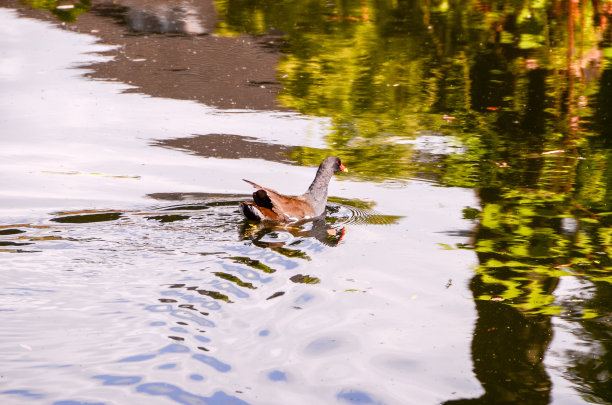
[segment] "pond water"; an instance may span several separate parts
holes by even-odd
[[[366,2],[137,1],[60,3],[2,0],[0,11],[0,269],[0,402],[4,404],[304,404],[552,404],[612,403],[612,151],[612,45],[610,3],[595,3]],[[287,225],[254,223],[241,217],[237,204],[252,197],[245,178],[289,194],[301,194],[311,182],[319,162],[327,155],[339,155],[350,171],[333,176],[325,219]]]

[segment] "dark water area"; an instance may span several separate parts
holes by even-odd
[[[179,403],[184,404],[610,404],[612,393],[612,3],[595,1],[490,2],[320,1],[76,1],[0,0],[0,393],[0,403],[81,404]],[[256,223],[242,218],[238,207],[253,191],[243,177],[289,194],[301,194],[311,182],[317,165],[328,155],[340,156],[350,171],[333,176],[325,218],[289,224]]]

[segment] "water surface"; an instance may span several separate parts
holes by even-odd
[[[411,8],[406,5],[285,3],[275,6],[228,1],[146,5],[126,1],[119,4],[88,3],[52,12],[69,24],[61,25],[47,12],[7,2],[0,12],[1,151],[0,230],[1,395],[3,403],[199,403],[217,404],[356,403],[388,404],[465,403],[610,403],[610,225],[609,148],[606,103],[609,99],[609,28],[593,17],[584,23],[576,67],[563,68],[568,49],[559,25],[544,23],[548,37],[537,36],[520,6],[492,14],[488,5],[457,4],[451,11],[442,4]],[[242,177],[290,194],[302,193],[311,181],[318,162],[327,154],[339,155],[352,172],[334,176],[326,219],[287,226],[262,225],[243,220],[237,206],[253,192]],[[531,10],[535,22],[547,15],[566,21],[544,6]]]

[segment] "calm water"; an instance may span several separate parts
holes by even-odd
[[[139,403],[224,404],[552,404],[612,403],[612,221],[611,113],[612,93],[612,42],[609,3],[549,4],[350,2],[345,3],[220,1],[77,3],[58,8],[43,2],[0,1],[0,152],[0,403],[129,404]],[[243,177],[293,195],[306,190],[322,157],[339,155],[351,171],[333,178],[326,219],[292,226],[265,226],[243,220],[237,206],[252,192]]]

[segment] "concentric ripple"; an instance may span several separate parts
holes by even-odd
[[[385,225],[395,224],[403,216],[384,215],[370,209],[364,209],[353,205],[334,203],[328,203],[328,211],[327,220],[337,224],[342,223],[340,224]]]

